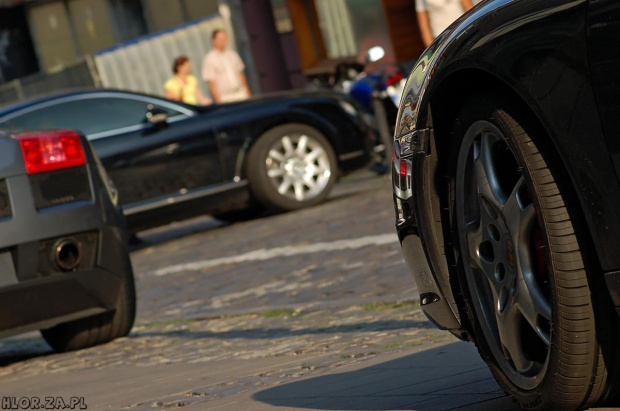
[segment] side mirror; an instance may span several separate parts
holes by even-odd
[[[375,46],[371,48],[370,48],[367,53],[367,60],[372,63],[381,60],[385,55],[385,51],[383,47],[379,46]]]
[[[166,123],[168,119],[169,115],[165,110],[155,107],[152,105],[147,106],[146,118],[146,122],[155,125],[160,125]]]

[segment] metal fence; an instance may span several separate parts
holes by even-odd
[[[60,71],[40,73],[30,76],[14,80],[0,86],[0,106],[10,105],[21,101],[70,90],[92,88],[100,86],[97,73],[91,56],[86,56],[72,64],[65,66]]]
[[[234,33],[229,19],[222,17],[219,13],[209,17],[131,41],[97,53],[93,56],[85,56],[74,63],[53,72],[45,72],[14,80],[0,85],[0,107],[31,99],[73,90],[101,87],[114,88],[160,95],[164,94],[163,86],[166,80],[172,76],[171,68],[172,62],[178,55],[187,55],[193,63],[195,73],[199,78],[202,59],[211,48],[210,35],[214,29],[225,29],[229,35],[229,44],[234,49]],[[200,81],[203,92],[207,94],[206,85]]]
[[[204,19],[185,24],[163,32],[157,33],[96,53],[94,59],[103,87],[114,88],[160,95],[164,95],[164,84],[172,75],[172,63],[176,57],[183,55],[188,57],[192,63],[196,77],[200,78],[200,71],[202,59],[211,48],[210,37],[213,30],[218,29],[225,29],[229,34],[229,45],[234,48],[235,41],[232,37],[232,30],[227,20],[216,14]],[[207,95],[206,85],[199,80],[203,93]]]

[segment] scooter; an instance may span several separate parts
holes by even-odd
[[[361,72],[351,83],[347,93],[354,98],[374,116],[375,128],[378,132],[379,137],[374,150],[378,158],[371,168],[380,174],[387,173],[392,149],[392,143],[399,105],[406,81],[405,74],[400,67],[387,67],[371,73]],[[367,51],[367,63],[376,63],[385,56],[385,50],[380,46],[375,46]]]

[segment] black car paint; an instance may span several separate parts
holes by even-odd
[[[252,145],[263,133],[276,126],[287,123],[302,123],[316,128],[328,138],[338,156],[341,171],[346,172],[359,167],[367,162],[374,137],[360,112],[347,112],[343,106],[356,108],[354,101],[334,93],[287,93],[263,96],[239,103],[202,107],[190,106],[156,97],[114,90],[96,90],[61,95],[20,105],[0,111],[0,125],[6,119],[37,106],[73,98],[90,98],[134,96],[160,106],[164,102],[184,109],[193,114],[184,119],[161,124],[144,123],[140,129],[91,140],[92,144],[119,191],[130,229],[134,231],[209,212],[218,212],[245,207],[251,199],[246,179],[245,158]],[[58,127],[75,128],[72,124],[57,124]]]
[[[481,90],[493,89],[517,101],[538,120],[552,141],[571,179],[585,224],[582,238],[602,271],[607,272],[620,269],[620,254],[616,250],[616,241],[620,231],[620,187],[613,161],[609,154],[614,139],[608,135],[606,141],[603,131],[609,119],[600,116],[590,75],[588,33],[595,32],[587,23],[596,25],[596,19],[606,18],[604,5],[609,6],[611,1],[600,0],[592,1],[593,13],[588,21],[588,0],[540,0],[495,0],[483,2],[458,20],[432,44],[420,59],[409,77],[401,104],[395,137],[398,150],[409,149],[403,159],[406,164],[409,181],[399,178],[398,169],[394,168],[397,227],[407,260],[420,287],[424,311],[441,326],[460,336],[465,336],[459,320],[458,296],[453,295],[451,283],[456,281],[456,275],[446,263],[442,253],[443,234],[436,224],[443,214],[436,190],[444,177],[435,174],[436,149],[448,140],[450,131],[442,120],[449,120],[467,99]],[[620,287],[609,281],[611,295],[619,301]],[[617,30],[613,25],[598,25],[598,29]],[[608,101],[601,98],[599,89],[599,104],[606,105]],[[617,121],[617,116],[607,116]]]
[[[49,328],[61,323],[113,310],[127,272],[132,270],[126,244],[125,221],[119,207],[113,202],[114,194],[104,170],[86,139],[82,137],[92,199],[87,201],[77,201],[38,210],[34,206],[33,193],[25,169],[18,141],[11,138],[9,133],[0,131],[0,175],[7,184],[12,213],[10,217],[0,219],[0,250],[11,253],[15,277],[5,265],[0,273],[0,337],[35,330]],[[41,277],[37,275],[36,268],[40,261],[40,247],[46,240],[60,238],[72,238],[85,233],[96,233],[97,250],[93,267],[89,270],[62,273],[47,272]]]

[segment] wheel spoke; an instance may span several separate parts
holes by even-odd
[[[306,167],[306,172],[313,176],[320,176],[324,174],[327,170],[326,168],[322,167],[318,167],[314,165],[310,165]]]
[[[283,195],[286,194],[292,185],[292,182],[290,178],[291,177],[285,176],[282,182],[279,186],[278,188],[278,192]]]
[[[479,145],[479,152],[475,161],[475,176],[479,194],[496,208],[501,208],[505,202],[504,196],[500,188],[492,156],[492,141],[493,137],[489,134],[483,132]]]
[[[314,191],[315,190],[318,188],[316,183],[312,176],[306,175],[305,175],[303,179],[303,180],[305,184],[309,189]]]
[[[267,173],[269,177],[273,178],[276,177],[280,177],[284,175],[284,170],[283,170],[280,168],[272,168],[274,169],[269,169]]]
[[[284,148],[285,152],[286,155],[290,155],[294,153],[295,151],[293,147],[292,141],[291,141],[290,137],[286,136],[284,136],[281,141]]]
[[[516,305],[523,316],[539,337],[544,341],[546,345],[550,345],[550,337],[549,333],[545,328],[541,328],[541,321],[550,322],[552,311],[550,302],[545,297],[540,289],[537,285],[533,273],[529,270],[520,274],[524,277],[518,279],[517,290],[517,298]]]
[[[303,201],[305,197],[304,187],[304,183],[300,180],[296,180],[294,183],[294,187],[295,197],[297,201]]]
[[[308,138],[306,135],[302,135],[299,140],[297,147],[296,152],[298,156],[302,157],[305,155],[307,146]]]
[[[511,233],[518,234],[520,240],[524,242],[528,242],[532,225],[535,221],[536,217],[536,213],[533,204],[523,204],[520,193],[526,190],[525,185],[525,181],[523,177],[521,177],[516,184],[511,194],[508,198],[502,212],[506,220]]]
[[[274,149],[273,149],[269,151],[269,158],[273,159],[281,163],[285,161],[284,155],[276,150]]]
[[[468,248],[471,261],[477,268],[482,269],[482,263],[478,251],[479,246],[482,242],[482,231],[479,226],[477,230],[470,229],[466,234]]]
[[[501,343],[518,372],[524,373],[530,370],[535,366],[534,362],[528,359],[524,351],[523,342],[523,336],[521,330],[521,325],[520,312],[513,302],[509,301],[503,313],[499,313],[497,316],[498,331]]]
[[[320,147],[315,147],[309,154],[305,156],[304,160],[307,164],[309,163],[313,163],[314,161],[325,153],[323,149]]]

